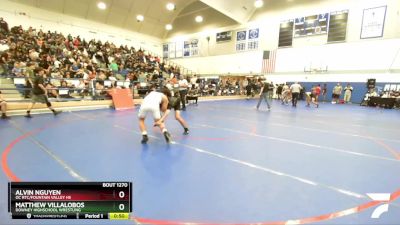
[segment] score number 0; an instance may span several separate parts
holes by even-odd
[[[123,199],[125,196],[125,192],[124,191],[120,191],[118,195],[119,197],[119,198]],[[120,204],[119,205],[119,210],[122,211],[125,209],[125,205],[122,203]]]

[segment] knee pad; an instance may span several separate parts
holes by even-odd
[[[52,106],[50,102],[47,101],[46,103],[47,107],[51,107]]]

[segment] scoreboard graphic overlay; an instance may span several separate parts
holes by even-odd
[[[11,215],[12,219],[129,219],[129,215],[132,211],[132,182],[10,182],[8,186],[8,193],[9,201],[8,210]]]

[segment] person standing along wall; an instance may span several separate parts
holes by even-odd
[[[353,87],[348,83],[346,87],[344,89],[344,102],[346,103],[350,103],[353,89]]]
[[[274,87],[275,89],[273,82],[270,82],[269,86],[267,87],[269,88],[268,93],[268,97],[271,101],[273,99]]]
[[[318,104],[319,98],[320,93],[321,95],[321,86],[319,83],[315,88],[315,100]]]
[[[332,104],[336,104],[340,102],[339,101],[342,91],[342,85],[341,87],[340,83],[336,83],[338,84],[333,88],[332,95]]]
[[[251,95],[252,97],[252,87],[253,85],[250,79],[249,78],[246,86],[245,88],[246,90],[246,99],[249,100],[250,98]]]
[[[300,87],[300,93],[298,99],[301,100],[305,100],[305,88],[300,84],[299,83]]]
[[[326,100],[327,92],[327,85],[326,82],[323,86],[322,91],[323,98],[323,102],[327,101]]]

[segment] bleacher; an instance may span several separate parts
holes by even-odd
[[[148,93],[150,84],[156,83],[160,86],[165,84],[172,74],[178,77],[183,76],[187,77],[195,73],[181,66],[141,49],[137,50],[123,46],[118,47],[108,42],[102,43],[95,40],[88,42],[77,37],[65,36],[59,33],[38,31],[32,28],[24,31],[21,26],[15,26],[8,31],[0,30],[0,41],[3,45],[1,54],[12,51],[4,47],[7,43],[5,39],[16,40],[12,43],[20,48],[13,49],[20,52],[27,61],[22,61],[15,57],[13,52],[7,63],[0,65],[0,88],[3,96],[7,101],[9,114],[19,114],[26,109],[30,101],[30,88],[27,84],[27,76],[25,72],[28,62],[36,63],[36,66],[48,66],[46,85],[49,95],[49,99],[56,108],[74,109],[104,107],[112,106],[111,98],[106,92],[111,88],[127,88],[131,89],[136,104],[140,103],[141,99]],[[210,92],[209,81],[203,79],[200,84],[195,85],[200,96],[217,96],[217,91]],[[11,74],[15,61],[21,61],[21,70],[24,76]],[[118,68],[122,64],[128,73],[124,77],[111,67],[111,63],[117,64]],[[70,68],[77,65],[86,75],[83,87],[79,85],[83,76],[77,72],[77,68]],[[106,53],[102,51],[106,48],[112,49],[108,52],[110,58],[105,57]],[[147,73],[145,81],[139,77],[143,73]],[[45,108],[45,105],[39,104],[34,108]],[[65,81],[68,85],[61,88],[61,83]],[[77,63],[73,65],[70,58],[74,58]],[[78,78],[72,78],[76,72]],[[60,73],[54,77],[53,72]],[[8,71],[4,71],[4,67],[8,67]],[[219,88],[215,85],[211,89]],[[93,45],[96,50],[92,52]],[[55,60],[59,62],[56,67]]]
[[[14,79],[0,78],[0,88],[2,92],[3,97],[9,101],[16,101],[23,100],[24,98],[22,94],[17,90],[13,80]]]

